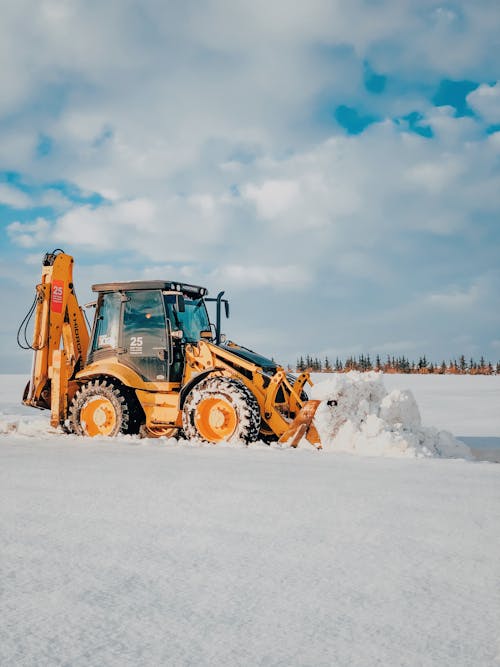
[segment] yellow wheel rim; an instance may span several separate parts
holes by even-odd
[[[195,417],[195,425],[202,438],[211,442],[217,442],[228,438],[232,436],[237,426],[237,415],[233,406],[225,400],[220,398],[206,398],[201,401],[196,408]]]
[[[90,398],[81,409],[80,414],[80,423],[85,434],[92,437],[97,436],[108,436],[114,433],[117,422],[117,417],[115,409],[112,403],[108,398],[100,396],[96,396]]]

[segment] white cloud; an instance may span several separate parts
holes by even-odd
[[[100,206],[77,206],[61,215],[55,222],[50,238],[56,243],[71,246],[76,251],[79,246],[101,253],[113,251],[130,252],[156,263],[174,262],[184,264],[203,263],[209,268],[218,264],[253,264],[272,265],[277,262],[334,271],[359,278],[389,281],[394,272],[390,265],[375,261],[375,254],[384,255],[388,240],[396,241],[409,231],[449,236],[474,224],[478,216],[489,215],[498,208],[498,177],[495,171],[498,152],[490,137],[479,136],[460,118],[445,117],[449,130],[443,139],[430,140],[407,132],[390,122],[376,123],[361,135],[329,138],[294,154],[279,159],[269,154],[239,165],[236,183],[240,196],[229,194],[235,175],[226,171],[222,161],[207,171],[191,172],[199,188],[186,195],[174,194],[160,182],[137,178],[132,187],[137,196],[115,199]],[[444,115],[438,114],[436,122],[441,122]],[[131,165],[131,179],[137,165]]]
[[[496,316],[492,309],[492,305],[495,301],[500,284],[500,272],[496,267],[487,269],[477,275],[463,286],[449,285],[438,291],[432,291],[424,296],[424,302],[435,308],[446,311],[449,315],[453,313],[473,318],[482,315],[484,320],[494,321]]]
[[[20,246],[24,248],[32,248],[41,243],[45,243],[48,239],[51,226],[50,222],[43,218],[37,218],[33,223],[23,223],[16,221],[7,226],[7,231],[10,237]]]
[[[489,138],[489,141],[492,147],[498,152],[500,152],[500,131],[498,131],[492,133]]]
[[[35,199],[38,206],[49,207],[55,210],[59,214],[69,209],[73,208],[74,204],[71,200],[58,190],[50,188],[43,190]]]
[[[416,5],[408,0],[338,3],[322,0],[294,4],[293,12],[285,1],[228,4],[221,0],[205,0],[194,7],[153,1],[123,3],[113,0],[94,6],[82,0],[67,3],[28,0],[3,7],[0,35],[3,86],[0,113],[23,111],[14,127],[10,123],[1,134],[2,143],[23,136],[28,144],[18,155],[11,149],[6,156],[42,174],[55,163],[66,168],[69,178],[94,190],[113,188],[124,198],[135,195],[130,190],[135,174],[156,180],[195,162],[208,139],[219,138],[231,142],[253,141],[274,150],[300,146],[308,136],[304,121],[323,92],[339,103],[362,99],[363,60],[369,60],[377,70],[400,79],[444,76],[483,77],[495,71],[499,18],[494,3],[461,1],[452,6]],[[39,132],[46,132],[57,141],[57,157],[35,165],[31,163]],[[47,92],[56,107],[40,105],[30,113],[29,108]],[[394,96],[383,96],[386,105]],[[392,103],[401,104],[401,94]]]
[[[335,256],[335,263],[336,269],[350,280],[359,280],[364,281],[368,279],[377,283],[385,283],[391,280],[391,273],[382,258],[375,253],[367,251],[352,251],[347,249]]]
[[[35,253],[29,253],[24,256],[24,263],[29,266],[38,266],[41,264],[42,258],[41,253],[37,252],[33,252]]]
[[[460,157],[456,155],[451,159],[446,157],[439,161],[417,163],[409,169],[406,175],[408,182],[414,184],[425,191],[435,194],[441,192],[450,186],[464,170],[464,166],[460,162]]]
[[[20,190],[16,188],[0,182],[0,203],[11,207],[15,209],[24,209],[29,208],[33,205],[30,197]]]
[[[123,247],[129,247],[133,245],[126,237],[136,238],[151,231],[155,212],[155,205],[146,199],[136,199],[102,206],[97,209],[88,205],[76,207],[58,219],[53,231],[53,239],[58,243],[77,245],[94,248],[101,252],[110,251],[118,251]]]
[[[312,283],[312,275],[304,267],[291,265],[281,266],[248,265],[228,264],[217,269],[211,274],[211,279],[217,281],[222,284],[227,284],[237,289],[243,287],[250,291],[261,288],[286,289],[304,290]]]
[[[180,279],[196,284],[197,280],[199,282],[201,272],[199,268],[192,265],[155,264],[154,266],[148,265],[142,271],[142,278],[148,280],[157,280]]]
[[[300,194],[297,182],[286,180],[270,180],[258,186],[251,184],[246,185],[243,191],[244,196],[255,203],[258,215],[263,218],[268,219],[272,219],[277,217],[292,208],[297,201]]]
[[[467,97],[468,104],[484,118],[488,123],[493,124],[500,123],[500,81],[494,85],[482,84],[475,90],[470,93]]]
[[[477,287],[474,286],[467,290],[452,289],[452,290],[445,292],[438,292],[430,294],[427,298],[428,303],[439,308],[464,311],[468,308],[476,303],[479,295]]]

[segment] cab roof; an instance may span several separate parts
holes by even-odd
[[[192,298],[199,298],[204,296],[209,293],[206,288],[189,284],[173,281],[165,281],[153,280],[151,281],[139,281],[117,282],[92,285],[92,290],[99,293],[108,292],[116,292],[138,290],[154,290],[161,289],[161,290],[178,292]]]

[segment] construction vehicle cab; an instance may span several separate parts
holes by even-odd
[[[203,298],[206,294],[205,288],[182,284],[158,281],[103,284],[92,286],[98,296],[87,364],[107,358],[115,358],[122,364],[134,370],[144,382],[160,382],[181,383],[184,369],[184,351],[186,343],[197,343],[202,337],[212,339],[211,325]]]
[[[215,443],[224,440],[254,441],[259,438],[289,440],[294,444],[304,436],[317,445],[319,440],[312,422],[316,402],[308,401],[302,387],[310,379],[306,373],[294,378],[273,361],[235,343],[223,341],[221,330],[222,305],[228,314],[228,304],[221,291],[215,300],[208,298],[206,288],[174,281],[142,281],[99,284],[92,286],[96,294],[94,322],[89,333],[75,294],[72,278],[73,258],[59,250],[43,257],[42,282],[38,284],[33,309],[35,318],[32,348],[34,353],[32,374],[23,398],[25,404],[51,411],[51,423],[75,434],[91,436],[112,436],[122,433],[138,433],[149,436],[180,435]],[[207,301],[216,301],[216,323],[211,325],[206,306]]]

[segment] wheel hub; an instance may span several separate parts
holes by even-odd
[[[214,397],[202,400],[197,407],[195,415],[196,425],[199,432],[204,439],[213,442],[217,442],[230,437],[235,431],[237,424],[237,415],[235,409],[230,403],[223,399]]]
[[[94,423],[100,428],[106,423],[107,417],[105,410],[104,410],[101,405],[94,413],[93,418]]]
[[[107,436],[112,434],[116,426],[117,420],[116,412],[112,403],[108,398],[100,396],[96,396],[89,399],[82,408],[80,414],[80,421],[85,434],[92,437],[97,436]]]
[[[210,411],[209,420],[210,426],[217,429],[223,427],[227,419],[227,414],[223,410],[218,407],[216,407]]]

